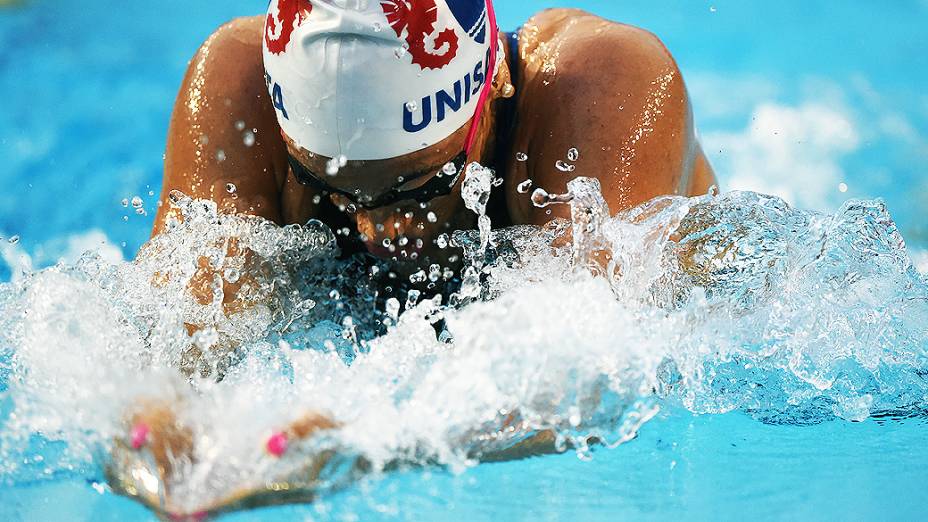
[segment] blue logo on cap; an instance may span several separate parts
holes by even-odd
[[[486,5],[485,0],[445,0],[457,21],[465,31],[467,31],[469,37],[481,44],[485,43],[486,39],[487,19]]]

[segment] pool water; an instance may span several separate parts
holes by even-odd
[[[693,380],[681,391],[669,390],[657,417],[644,425],[636,439],[617,448],[500,464],[482,465],[455,473],[439,468],[391,473],[327,495],[315,504],[229,515],[230,520],[293,518],[349,520],[404,519],[491,519],[742,518],[747,512],[758,518],[921,518],[920,494],[926,478],[925,374],[928,339],[919,323],[928,293],[904,258],[888,223],[877,210],[857,212],[841,205],[850,198],[883,198],[917,266],[926,267],[928,180],[923,171],[928,154],[928,96],[920,88],[928,78],[925,27],[928,3],[912,0],[864,10],[847,2],[623,2],[580,0],[566,3],[657,32],[678,59],[692,94],[701,139],[726,188],[776,194],[795,206],[846,216],[830,229],[834,265],[811,272],[808,287],[774,283],[776,296],[821,322],[803,325],[796,314],[782,316],[794,331],[817,334],[796,353],[810,354],[809,346],[823,348],[791,368],[808,381],[796,383],[761,365],[771,396],[740,388],[744,376],[732,377],[734,391],[712,388],[710,381]],[[131,257],[147,239],[160,182],[164,136],[174,96],[190,55],[211,30],[230,17],[260,12],[263,2],[194,3],[166,0],[157,5],[95,5],[65,0],[0,9],[0,93],[5,101],[0,116],[0,174],[7,189],[0,193],[0,235],[20,239],[3,247],[0,279],[18,279],[21,269],[48,267],[62,257],[74,262],[84,249],[100,247],[109,263]],[[156,518],[146,509],[107,490],[98,467],[91,464],[52,465],[60,446],[35,439],[28,448],[2,453],[30,459],[24,466],[1,467],[0,514],[4,520],[112,520]],[[716,288],[735,325],[699,316],[694,323],[734,344],[760,345],[778,338],[754,322],[740,320],[742,307],[761,316],[769,309],[732,298],[738,291]],[[799,289],[819,289],[836,274],[861,276],[874,297],[822,294],[803,301]],[[545,2],[500,2],[500,25],[514,28]],[[699,353],[696,341],[673,348],[681,366],[693,357],[722,373],[729,360]],[[858,226],[880,257],[871,264],[886,272],[867,273],[869,258],[861,257],[846,226]],[[815,228],[792,213],[775,211],[768,222],[812,235]],[[72,280],[50,278],[30,286],[35,293],[58,287],[95,300]],[[630,347],[649,346],[646,333],[621,338],[644,365],[660,362]],[[837,370],[827,352],[841,348],[847,360],[873,373]],[[779,256],[782,237],[764,237],[761,219],[750,236]],[[754,200],[733,198],[712,211],[731,218]],[[499,326],[476,311],[457,320],[464,324]],[[830,415],[821,416],[810,404],[827,395]],[[143,198],[144,215],[120,203],[135,196]],[[6,286],[0,293],[7,312],[18,297]],[[709,309],[696,298],[685,306],[696,315]],[[0,390],[11,386],[6,365],[0,365]],[[837,315],[845,313],[867,327],[846,326]],[[899,412],[868,419],[875,406]],[[105,273],[94,265],[68,277]],[[9,416],[12,398],[5,397],[0,410]],[[753,290],[756,280],[731,282]],[[845,382],[835,375],[876,380]],[[527,366],[515,369],[530,377],[538,377]],[[50,395],[49,404],[61,406],[65,400]],[[78,311],[63,310],[64,317],[82,317]],[[786,266],[802,265],[783,253]],[[7,317],[5,326],[28,327]],[[623,315],[619,324],[635,324]],[[868,342],[883,351],[872,354]]]

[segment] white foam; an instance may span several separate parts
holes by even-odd
[[[778,199],[744,192],[698,198],[662,198],[610,219],[592,181],[580,180],[571,184],[574,223],[455,235],[473,264],[456,302],[470,304],[454,310],[427,300],[403,314],[384,336],[358,345],[350,341],[382,317],[371,312],[370,290],[348,277],[353,262],[332,260],[332,234],[317,224],[281,229],[259,219],[218,215],[214,205],[176,198],[186,217],[129,263],[85,255],[74,266],[60,265],[0,287],[1,345],[10,348],[13,370],[7,378],[14,419],[2,432],[7,476],[17,476],[16,444],[33,433],[68,442],[67,465],[87,465],[95,455],[107,455],[113,436],[126,432],[125,418],[141,397],[173,403],[180,422],[194,433],[193,457],[170,479],[174,504],[193,509],[241,489],[259,489],[305,465],[307,456],[328,448],[363,458],[376,468],[391,462],[439,462],[461,470],[477,455],[507,447],[541,431],[552,430],[560,447],[571,445],[583,452],[590,436],[613,445],[629,439],[662,404],[678,404],[702,414],[742,410],[770,422],[816,422],[837,418],[860,420],[874,413],[922,408],[928,388],[919,376],[928,361],[928,289],[906,254],[901,237],[881,202],[850,202],[833,216],[794,210]],[[314,438],[277,461],[262,451],[267,436],[312,411],[329,415],[343,426],[332,436]],[[227,287],[214,275],[230,268],[255,275],[244,292],[256,305],[233,311],[222,305]],[[439,342],[433,323],[444,317],[454,342]],[[191,293],[191,281],[206,280],[206,300]],[[570,228],[573,240],[552,247],[552,240]],[[473,171],[471,189],[493,176]],[[357,328],[352,335],[341,326],[347,313]],[[190,324],[208,333],[189,338]],[[345,469],[326,470],[333,480]],[[178,369],[195,372],[189,382]]]

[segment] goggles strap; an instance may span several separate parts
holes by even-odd
[[[466,155],[470,155],[475,144],[480,122],[483,114],[485,105],[489,97],[493,84],[497,70],[497,58],[499,43],[499,39],[497,23],[494,8],[491,0],[487,0],[487,12],[489,28],[490,46],[490,56],[487,71],[488,72],[487,79],[479,98],[476,112],[473,119],[467,138],[465,149]]]

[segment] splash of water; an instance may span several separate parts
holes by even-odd
[[[0,438],[4,480],[16,482],[73,470],[92,470],[108,461],[115,442],[126,437],[128,417],[151,401],[169,405],[193,442],[187,454],[174,456],[169,477],[135,481],[169,497],[173,508],[192,512],[244,491],[266,491],[270,484],[321,490],[344,483],[360,469],[376,470],[395,463],[437,463],[460,469],[545,432],[552,434],[556,450],[572,448],[585,455],[592,440],[612,446],[629,440],[662,404],[680,404],[697,413],[748,412],[765,422],[808,423],[923,411],[928,391],[928,285],[907,256],[903,240],[880,201],[850,201],[832,216],[797,210],[772,197],[742,192],[696,198],[663,197],[612,218],[595,181],[579,177],[569,185],[572,221],[492,230],[484,208],[494,181],[492,171],[471,164],[464,181],[465,202],[478,216],[478,231],[455,233],[454,243],[465,250],[462,286],[450,305],[428,298],[400,313],[398,302],[378,305],[375,272],[356,260],[338,260],[332,233],[319,223],[280,228],[257,218],[220,215],[213,204],[175,196],[183,217],[142,250],[135,262],[108,262],[89,253],[76,263],[30,272],[0,288],[0,381],[6,414]],[[267,437],[312,412],[331,417],[340,427],[294,445],[283,458],[273,458],[262,447]],[[308,483],[304,469],[315,456],[335,453]],[[452,337],[437,338],[434,325],[443,318]]]

